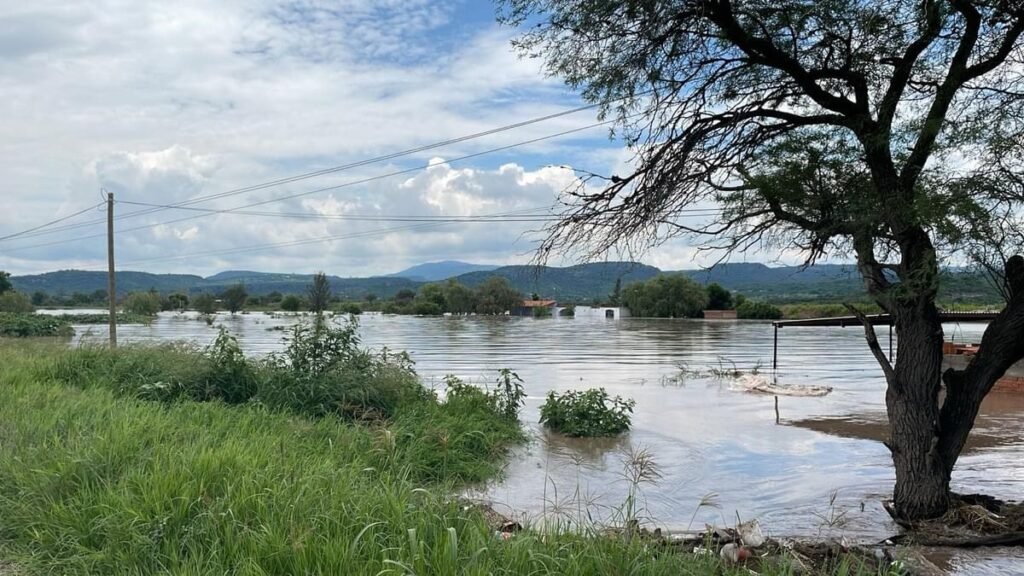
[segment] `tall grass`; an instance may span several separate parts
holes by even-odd
[[[517,422],[494,412],[494,402],[468,395],[457,401],[440,403],[427,393],[401,397],[385,417],[367,421],[344,414],[309,415],[298,405],[271,406],[261,400],[261,378],[288,370],[247,363],[258,386],[249,399],[232,406],[226,393],[195,397],[192,392],[152,397],[142,392],[147,383],[175,383],[188,392],[210,387],[210,366],[225,362],[212,352],[179,347],[68,350],[44,343],[0,342],[0,559],[13,561],[24,574],[660,574],[739,574],[745,571],[726,569],[713,557],[660,553],[643,540],[524,532],[507,541],[497,537],[476,510],[460,505],[452,496],[463,483],[492,477],[498,472],[505,447],[523,438]]]

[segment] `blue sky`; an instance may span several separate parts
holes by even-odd
[[[414,0],[184,0],[176,3],[118,0],[75,3],[43,0],[0,6],[0,171],[4,176],[8,209],[0,213],[0,237],[99,203],[102,188],[127,201],[170,204],[470,134],[578,106],[582,102],[557,79],[544,77],[538,62],[519,58],[509,46],[515,31],[498,26],[490,2]],[[396,224],[222,214],[168,223],[197,213],[169,210],[119,221],[118,237],[119,268],[208,274],[228,268],[291,272],[325,271],[344,276],[387,273],[424,261],[456,259],[499,264],[527,262],[540,235],[537,223],[464,224],[385,231]],[[560,191],[576,181],[572,172],[556,166],[569,165],[605,174],[621,170],[629,156],[601,127],[562,138],[390,178],[263,205],[261,211],[339,215],[467,216],[553,206]],[[499,134],[322,177],[196,204],[203,208],[226,209],[358,180],[583,127],[596,122],[595,113],[587,111]],[[23,274],[65,268],[103,269],[102,214],[91,212],[67,221],[82,227],[51,234],[0,242],[0,268]],[[693,268],[702,262],[687,244],[676,242],[653,251],[644,260],[664,268]],[[326,236],[347,236],[332,242],[312,242]],[[118,205],[119,215],[139,207]],[[262,246],[310,241],[302,246]]]

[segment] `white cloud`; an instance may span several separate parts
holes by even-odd
[[[9,233],[98,203],[101,187],[114,192],[118,200],[170,203],[472,133],[562,109],[574,103],[557,81],[541,76],[536,62],[519,59],[508,47],[509,32],[489,22],[459,23],[460,5],[432,0],[281,0],[185,0],[173,4],[119,0],[78,3],[42,0],[29,4],[0,6],[0,119],[0,169],[7,177],[9,210],[0,213],[0,232]],[[529,201],[551,204],[557,173],[518,165],[497,170],[481,168],[485,159],[456,168],[436,167],[400,181],[393,179],[258,208],[262,210],[313,211],[323,214],[470,214],[521,208]],[[384,272],[427,253],[434,257],[516,259],[509,246],[524,230],[476,235],[471,226],[401,231],[322,245],[185,262],[155,262],[147,269],[214,271],[218,266],[312,269],[309,252],[315,252],[315,267],[331,268],[335,262],[363,273]],[[118,236],[119,260],[166,257],[197,247],[210,250],[298,240],[396,225],[211,216]],[[580,114],[418,155],[407,164],[381,165],[203,204],[223,208],[368,177],[422,162],[439,153],[451,158],[593,123],[593,114]],[[102,264],[102,223],[87,228],[0,244],[0,267],[22,272]],[[529,151],[566,157],[588,153],[592,147],[551,142],[533,146]],[[121,221],[122,228],[185,217],[186,211]],[[64,239],[71,242],[29,250],[17,249]],[[139,209],[122,204],[119,214]],[[91,212],[75,221],[98,219]],[[513,250],[528,251],[521,240]]]
[[[101,187],[113,192],[119,200],[167,204],[474,133],[578,105],[557,80],[543,77],[537,61],[518,58],[509,47],[510,32],[488,21],[461,22],[465,4],[436,0],[183,0],[176,3],[118,0],[78,3],[40,0],[0,5],[0,172],[5,175],[7,210],[0,211],[0,236],[97,204]],[[168,211],[119,221],[119,229],[166,223],[118,236],[118,257],[124,268],[209,273],[228,267],[300,272],[321,269],[344,275],[386,273],[423,260],[454,258],[499,264],[529,260],[543,222],[438,225],[269,218]],[[599,128],[580,135],[404,175],[260,206],[254,210],[344,215],[455,216],[513,212],[550,205],[575,176],[551,165],[573,164],[606,174],[625,169],[629,156]],[[300,182],[239,194],[199,206],[223,209],[352,182],[425,163],[435,156],[454,158],[595,123],[594,113],[586,112],[414,155],[390,164],[377,164]],[[22,273],[73,267],[100,268],[105,264],[102,213],[87,213],[72,222],[97,221],[88,227],[0,244],[0,268]],[[333,242],[169,260],[176,255],[311,240],[327,236],[347,236]],[[657,249],[650,257],[666,269],[691,266],[692,247]],[[140,209],[123,203],[116,208],[121,215]],[[64,239],[65,243],[26,249]]]

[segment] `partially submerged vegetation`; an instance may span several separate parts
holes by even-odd
[[[68,349],[40,342],[0,342],[0,550],[26,574],[55,572],[104,574],[173,573],[210,574],[245,573],[426,574],[608,574],[742,574],[745,568],[724,566],[718,556],[678,552],[666,553],[628,532],[608,533],[594,527],[571,533],[522,531],[509,538],[498,537],[482,511],[453,497],[461,485],[494,477],[500,469],[506,449],[524,439],[517,417],[524,396],[519,378],[504,370],[490,391],[449,378],[444,402],[420,384],[406,355],[361,349],[355,325],[314,325],[295,328],[283,353],[264,359],[246,358],[226,332],[205,351],[185,346]],[[828,569],[847,570],[849,559]]]
[[[631,399],[624,399],[619,396],[611,397],[604,388],[579,391],[571,390],[560,394],[554,391],[549,392],[546,400],[540,410],[540,423],[553,431],[576,437],[596,437],[617,435],[629,430],[631,423],[631,415],[636,402]]]
[[[27,313],[0,312],[0,337],[15,337],[19,338],[42,337],[71,337],[74,332],[68,321],[59,317]]]

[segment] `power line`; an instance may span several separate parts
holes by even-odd
[[[127,260],[125,263],[154,262],[175,260],[200,256],[210,256],[261,251],[270,249],[296,246],[356,238],[369,237],[403,231],[442,227],[451,223],[447,222],[428,222],[430,223],[409,224],[405,225],[337,235],[332,235],[242,247],[206,251],[183,254],[167,257],[158,257],[142,259]],[[485,218],[489,218],[493,220],[481,220],[478,222],[495,222],[497,218],[510,217],[540,210],[546,210],[546,207],[535,207],[497,214],[481,215]]]
[[[543,215],[499,216],[475,215],[448,216],[442,215],[374,215],[309,213],[230,210],[230,215],[245,215],[249,216],[323,220],[382,222],[449,222],[453,223],[466,222],[509,222],[513,221],[534,222],[556,221],[561,217],[555,214]],[[220,213],[224,211],[217,209],[156,204],[130,201],[119,201],[124,204],[152,207],[158,207],[206,213]],[[697,208],[681,210],[687,215],[718,215],[722,210],[715,208]]]
[[[217,193],[194,198],[160,208],[151,208],[120,215],[114,219],[118,220],[155,213],[173,207],[186,206],[277,186],[339,172],[385,161],[508,131],[592,109],[621,99],[616,99],[608,102],[585,105],[479,132],[404,150],[351,163],[336,166]],[[63,227],[42,233],[31,235],[35,236],[81,228],[105,221],[103,219]],[[37,230],[40,227],[26,232]],[[6,238],[0,238],[1,242]]]
[[[443,160],[344,183],[315,189],[225,209],[212,209],[206,213],[118,230],[118,234],[128,233],[191,220],[222,213],[227,213],[263,205],[368,183],[396,176],[420,171],[435,166],[444,165],[479,157],[584,131],[611,123],[612,119],[560,132],[470,154],[448,160]],[[106,236],[101,233],[34,245],[12,248],[7,251],[20,251],[57,245]],[[144,211],[160,211],[152,207],[132,213],[137,214]],[[173,205],[176,209],[181,205]]]
[[[95,210],[104,204],[102,202],[89,207],[77,212],[25,230],[0,237],[0,241],[17,238],[48,227],[58,223],[66,221],[90,211]]]

